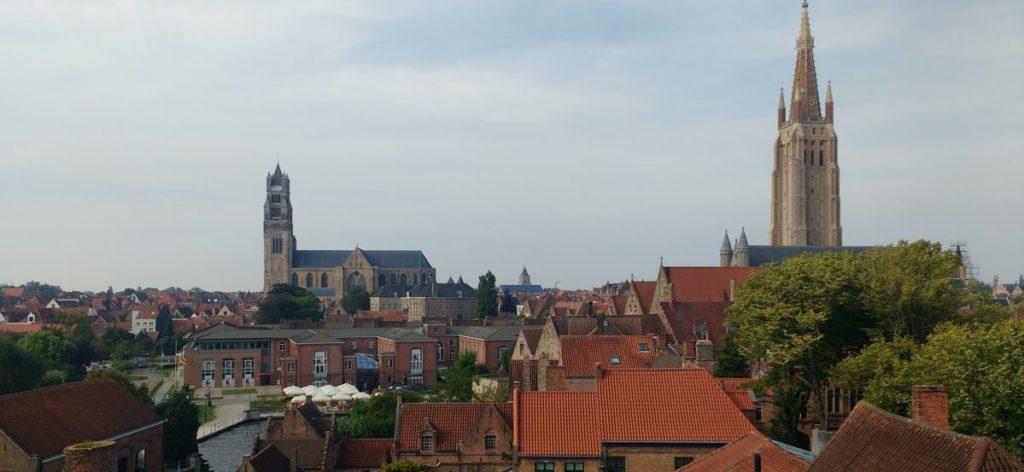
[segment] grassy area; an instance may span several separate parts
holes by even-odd
[[[256,388],[232,388],[230,389],[225,389],[222,391],[223,395],[239,395],[256,394]]]
[[[250,402],[250,410],[265,412],[280,412],[287,398],[283,397],[267,398],[269,397],[263,397]]]
[[[131,381],[141,381],[146,379],[146,377],[145,376],[135,375],[131,375],[130,378]]]
[[[215,410],[213,406],[201,405],[197,405],[199,420],[200,425],[208,423],[216,418]]]

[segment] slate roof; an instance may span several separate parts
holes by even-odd
[[[334,328],[313,330],[305,329],[288,329],[269,326],[234,326],[222,323],[189,335],[186,339],[190,341],[258,340],[273,339],[306,339],[310,336],[309,332],[314,332],[335,339],[367,338],[378,337],[394,340],[411,341],[430,341],[434,340],[417,330],[400,328]]]
[[[540,294],[544,291],[541,285],[498,285],[498,291],[501,292],[507,291],[511,294],[517,293]]]
[[[599,380],[595,392],[520,392],[520,429],[519,454],[527,456],[600,456],[602,444],[613,443],[621,444],[640,443],[669,444],[689,443],[704,444],[726,444],[756,430],[743,414],[733,405],[711,376],[703,369],[692,367],[680,369],[608,369]]]
[[[512,425],[512,403],[402,403],[396,419],[396,449],[401,452],[418,451],[420,434],[428,421],[436,433],[434,448],[434,452],[454,452],[458,443],[477,422],[486,409],[493,405],[511,429]]]
[[[841,471],[845,472],[895,470],[910,472],[981,471],[993,472],[1002,471],[1024,471],[1024,464],[988,438],[969,436],[937,428],[887,412],[867,402],[860,401],[826,447],[811,466],[810,470],[817,472]]]
[[[448,333],[478,339],[490,341],[514,341],[518,339],[520,331],[529,331],[530,329],[520,325],[512,325],[508,326],[455,326],[447,328]],[[538,331],[543,328],[539,326],[531,328]]]
[[[94,380],[72,383],[17,393],[0,397],[0,429],[20,448],[27,453],[45,459],[62,453],[64,447],[84,441],[105,439],[162,423],[162,418],[108,377]]]
[[[454,283],[449,283],[437,284],[437,297],[457,298],[459,297],[466,298],[476,298],[476,290],[471,286],[463,282],[456,282]]]
[[[433,292],[432,284],[405,285],[387,285],[378,287],[371,296],[378,297],[404,297],[408,294],[411,297],[431,297]]]
[[[855,253],[863,252],[873,248],[872,246],[845,246],[837,247],[815,246],[781,246],[759,245],[751,245],[748,250],[749,258],[749,266],[759,266],[797,256],[805,253],[814,254],[831,253],[849,251]]]
[[[394,449],[394,441],[390,438],[374,438],[370,439],[350,439],[342,443],[339,452],[336,468],[361,468],[370,469],[379,468],[384,464],[388,457],[395,458]]]
[[[372,266],[383,268],[428,268],[432,267],[421,250],[361,250]],[[292,266],[296,268],[330,268],[342,266],[352,253],[352,250],[294,250]]]
[[[319,298],[331,298],[335,297],[336,292],[334,288],[315,287],[305,289],[312,293]]]
[[[561,348],[561,357],[564,364],[566,377],[593,377],[595,373],[595,364],[600,363],[604,369],[643,368],[649,367],[656,356],[656,351],[652,339],[648,336],[632,335],[598,335],[578,336],[568,335],[559,337]],[[640,351],[639,346],[642,343],[647,345],[647,351]],[[619,358],[619,365],[612,364],[612,357]]]
[[[793,448],[785,449],[775,442],[756,432],[747,434],[723,447],[716,450],[679,469],[678,472],[746,472],[754,470],[754,453],[761,453],[762,472],[799,472],[809,470],[809,458],[805,455],[796,455],[789,451]]]

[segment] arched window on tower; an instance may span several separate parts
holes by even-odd
[[[389,284],[392,285],[397,285],[398,283],[397,278],[395,274],[390,274],[389,277]]]
[[[306,276],[305,281],[305,285],[308,289],[313,287],[313,277],[311,273],[307,273]]]
[[[413,286],[418,284],[418,279],[417,275],[419,274],[413,274],[412,279]]]
[[[387,279],[385,275],[384,274],[380,274],[379,276],[378,285],[382,286],[386,286],[387,284]]]
[[[400,277],[400,283],[403,287],[404,286],[408,285],[408,279],[406,274],[402,274]]]
[[[825,151],[821,150],[819,152],[819,166],[823,166],[824,156],[824,152]]]
[[[297,273],[293,273],[291,276],[291,285],[298,287],[298,277]]]
[[[323,288],[327,288],[328,286],[328,277],[326,273],[325,273],[321,275],[320,283],[320,287]]]

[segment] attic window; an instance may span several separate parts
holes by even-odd
[[[620,358],[618,357],[612,357],[611,360],[611,365],[620,365]]]
[[[649,347],[647,343],[639,343],[638,350],[641,352],[649,352]]]
[[[485,450],[492,451],[496,449],[496,435],[490,434],[485,436],[484,440],[485,446]]]
[[[420,451],[431,451],[433,448],[433,436],[429,434],[423,434],[420,438]]]

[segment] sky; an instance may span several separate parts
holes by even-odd
[[[0,282],[44,281],[83,290],[142,286],[256,290],[262,287],[262,212],[266,174],[279,161],[290,178],[299,249],[422,249],[441,277],[462,275],[472,283],[484,271],[493,270],[500,283],[512,283],[524,264],[542,285],[586,289],[614,280],[654,278],[660,257],[669,265],[716,265],[723,231],[745,228],[752,245],[768,242],[770,177],[779,86],[790,90],[800,15],[799,0],[577,1],[431,1],[342,2],[32,2],[0,0],[0,197]],[[964,241],[984,281],[999,273],[1005,281],[1024,271],[1024,222],[1020,210],[1024,189],[1024,3],[1017,0],[812,0],[810,7],[819,80],[833,80],[839,148],[844,244],[866,245],[924,238],[944,243]]]

